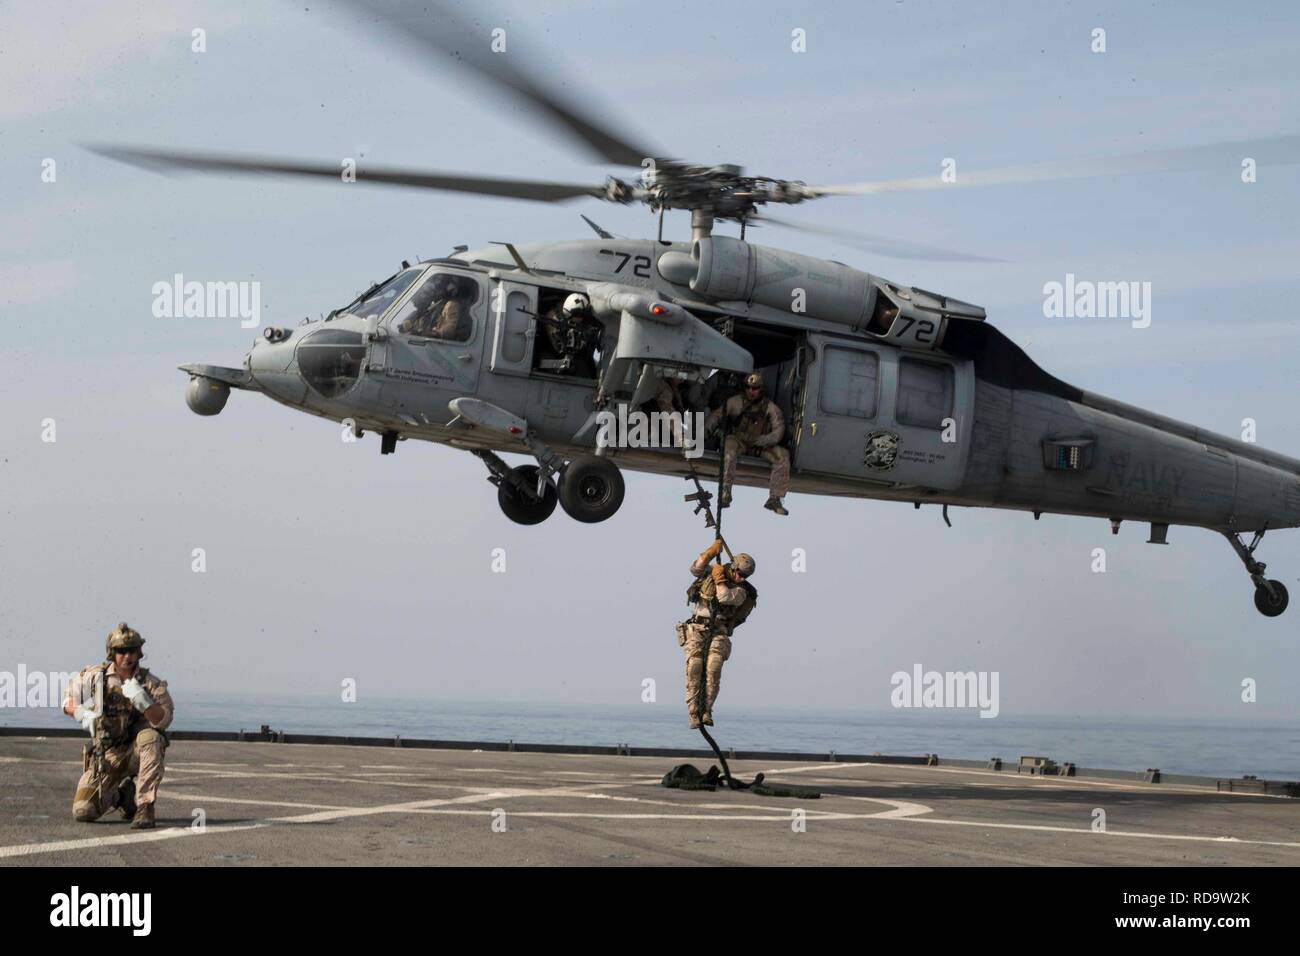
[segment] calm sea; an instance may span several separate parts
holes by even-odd
[[[905,754],[937,753],[940,757],[983,760],[995,755],[1012,762],[1021,755],[1041,755],[1085,767],[1136,770],[1155,767],[1165,772],[1227,777],[1253,774],[1266,779],[1300,780],[1300,722],[1150,721],[1047,717],[1000,717],[983,720],[971,711],[958,714],[913,710],[873,713],[727,709],[713,733],[721,745],[739,750]],[[681,707],[660,702],[636,707],[411,700],[342,702],[337,698],[244,696],[191,694],[177,714],[175,729],[225,731],[254,730],[264,724],[286,732],[504,742],[704,748],[702,737],[687,728]],[[51,709],[0,709],[0,726],[75,727],[70,719]]]

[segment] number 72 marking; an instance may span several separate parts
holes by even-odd
[[[615,275],[621,273],[629,261],[633,261],[633,275],[646,279],[650,278],[649,270],[651,263],[650,257],[643,255],[633,255],[606,249],[602,249],[599,254],[614,256],[621,260],[614,270]]]

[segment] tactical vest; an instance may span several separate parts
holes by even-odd
[[[769,400],[764,397],[757,401],[744,403],[738,415],[730,419],[732,432],[740,439],[750,443],[766,434],[769,430],[767,422]]]
[[[747,581],[742,581],[739,586],[746,591],[746,599],[739,605],[722,605],[716,601],[716,585],[710,574],[695,580],[688,590],[688,604],[693,606],[698,602],[702,601],[708,604],[713,620],[729,633],[745,621],[756,605],[757,589]]]
[[[450,339],[457,339],[461,333],[460,327],[465,316],[464,307],[455,299],[448,299],[430,313],[430,332],[443,338]]]
[[[94,744],[97,749],[111,749],[129,742],[143,719],[143,715],[134,708],[121,691],[120,686],[110,692],[108,682],[109,673],[113,668],[112,662],[106,662],[98,667],[103,689],[103,713],[96,725]],[[148,672],[144,668],[138,668],[135,677],[143,684]]]

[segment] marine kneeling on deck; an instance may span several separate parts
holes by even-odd
[[[163,776],[166,739],[164,731],[173,719],[173,705],[166,683],[139,665],[145,639],[123,622],[107,636],[105,662],[84,667],[68,686],[63,711],[80,722],[92,737],[83,757],[83,771],[74,796],[73,815],[78,821],[89,822],[116,808],[137,830],[155,827],[154,802]]]

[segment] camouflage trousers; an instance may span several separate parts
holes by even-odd
[[[686,655],[686,703],[689,717],[693,720],[699,719],[703,713],[711,713],[720,689],[722,665],[729,658],[731,651],[731,638],[720,634],[714,634],[707,628],[699,624],[690,623],[679,626],[679,641]]]
[[[724,444],[724,463],[723,488],[730,491],[734,480],[738,455],[743,454],[755,454],[772,464],[769,486],[769,495],[774,498],[784,498],[788,492],[790,480],[790,456],[785,448],[778,446],[760,448],[748,445],[736,436],[727,435]]]
[[[78,783],[74,799],[73,814],[77,821],[90,822],[119,806],[121,785],[129,777],[135,777],[137,806],[153,803],[163,776],[166,741],[162,734],[150,728],[144,728],[138,732],[132,741],[104,751],[102,758],[92,756]]]

